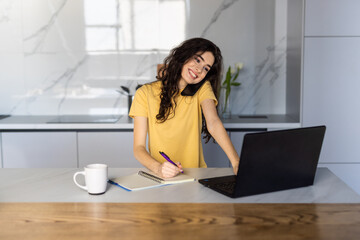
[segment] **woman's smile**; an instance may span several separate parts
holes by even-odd
[[[193,79],[194,81],[198,76],[190,67],[189,69],[189,73],[190,75]]]

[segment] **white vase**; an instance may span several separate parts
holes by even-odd
[[[231,94],[230,93],[226,101],[226,89],[225,87],[221,87],[220,91],[219,102],[219,114],[221,118],[226,119],[232,118],[231,117],[231,111],[230,98]]]

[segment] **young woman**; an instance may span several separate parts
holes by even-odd
[[[218,116],[216,108],[217,102],[216,97],[222,74],[222,58],[220,49],[210,41],[202,38],[194,38],[185,41],[180,45],[172,50],[169,55],[164,61],[163,67],[158,72],[157,81],[145,85],[137,90],[129,114],[134,120],[134,156],[140,163],[158,175],[165,178],[176,176],[183,168],[191,168],[206,167],[201,141],[201,132],[204,132],[207,142],[212,136],[225,152],[232,164],[234,172],[236,175],[239,162],[239,157],[233,146],[221,121]],[[164,152],[177,166],[167,161],[159,152]],[[146,140],[148,134],[149,153],[146,149]]]

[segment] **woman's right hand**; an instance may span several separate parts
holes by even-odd
[[[172,164],[168,162],[165,162],[161,164],[160,163],[157,174],[161,177],[165,178],[169,178],[174,177],[180,173],[181,169],[182,168],[177,167]]]

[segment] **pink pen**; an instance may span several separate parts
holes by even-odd
[[[159,151],[160,154],[169,162],[177,167],[179,166],[173,162],[164,152]],[[182,173],[184,173],[182,169],[181,172]]]

